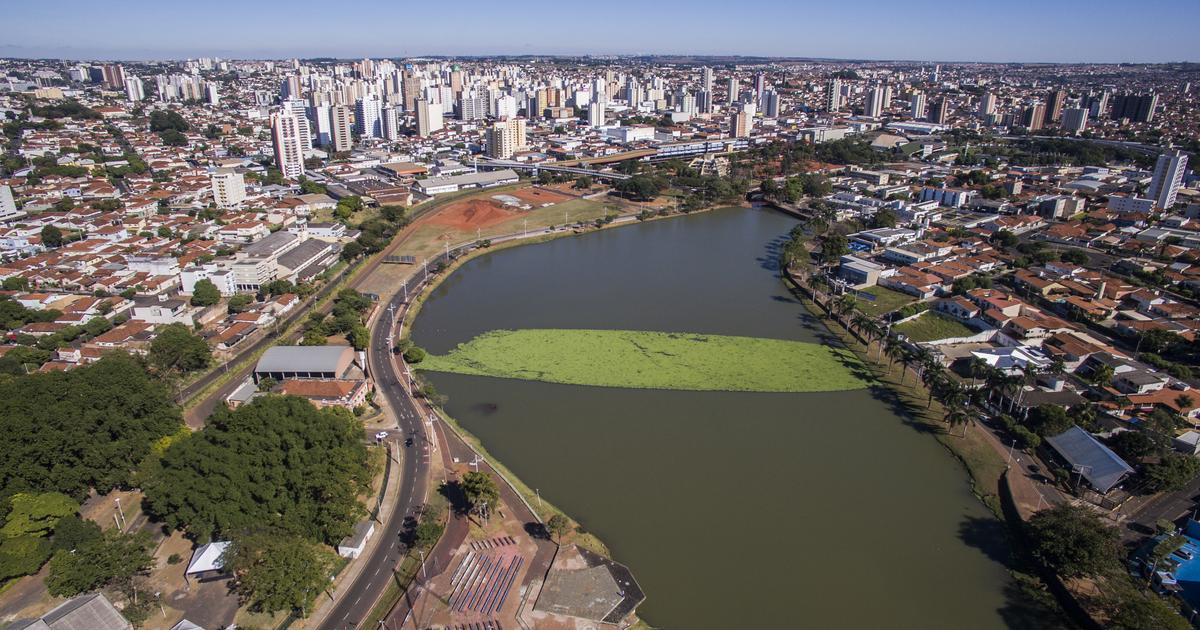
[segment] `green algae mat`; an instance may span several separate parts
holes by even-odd
[[[443,355],[430,355],[417,366],[422,370],[592,386],[705,391],[797,392],[839,391],[866,388],[865,368],[850,351],[819,344],[751,337],[642,331],[566,329],[491,330]]]

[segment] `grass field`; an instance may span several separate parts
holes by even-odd
[[[858,292],[865,293],[875,296],[875,301],[859,297],[856,301],[857,308],[869,316],[877,317],[900,308],[917,300],[912,296],[879,286],[872,286]]]
[[[803,392],[852,390],[867,387],[862,364],[847,351],[818,344],[761,338],[641,331],[553,329],[532,329],[513,331],[500,330],[486,333],[441,356],[429,356],[419,367],[425,370],[579,385],[705,391]]]
[[[949,338],[966,337],[973,335],[977,332],[949,317],[938,313],[928,311],[916,319],[894,326],[892,331],[905,335],[915,342],[923,342]]]

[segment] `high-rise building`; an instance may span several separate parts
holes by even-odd
[[[281,80],[280,91],[280,96],[281,100],[298,99],[301,97],[301,90],[300,77],[297,75],[290,75]]]
[[[215,171],[210,175],[210,181],[214,202],[218,207],[225,208],[235,207],[242,203],[246,197],[246,191],[244,178],[242,174],[233,169],[223,168]]]
[[[1045,119],[1045,105],[1040,103],[1036,103],[1025,109],[1021,121],[1021,125],[1031,132],[1041,130]]]
[[[739,89],[739,83],[736,77],[730,76],[727,81],[727,98],[726,102],[731,105],[737,101],[739,97],[738,93]]]
[[[334,152],[346,152],[352,150],[353,140],[351,130],[351,114],[349,106],[342,104],[331,106],[329,111],[330,119],[330,139]]]
[[[495,122],[488,131],[487,140],[487,152],[490,157],[501,159],[509,159],[518,151],[524,148],[526,143],[526,123],[524,119],[508,119]]]
[[[946,125],[949,114],[949,103],[947,97],[943,96],[934,100],[929,109],[929,122],[940,125]]]
[[[1175,204],[1178,191],[1182,184],[1188,161],[1188,155],[1179,150],[1171,150],[1161,154],[1157,159],[1151,183],[1147,193],[1159,208],[1168,209]]]
[[[592,127],[599,127],[604,125],[605,121],[605,107],[602,103],[593,102],[588,105],[588,124]]]
[[[995,113],[997,100],[996,96],[990,92],[985,92],[980,99],[979,108],[978,112],[981,117],[986,117]]]
[[[741,104],[733,107],[730,117],[730,136],[736,138],[745,137],[749,137],[753,128],[753,120],[755,109],[753,105],[747,104]]]
[[[1132,123],[1152,123],[1158,101],[1157,93],[1143,94],[1126,93],[1114,96],[1113,101],[1112,118],[1116,120],[1128,119]]]
[[[1044,115],[1043,126],[1049,126],[1058,124],[1064,106],[1066,95],[1066,91],[1059,89],[1050,92],[1047,96],[1047,102]]]
[[[869,91],[864,108],[864,115],[871,118],[881,118],[884,106],[884,88],[881,86],[876,86]]]
[[[926,95],[921,92],[914,92],[910,101],[910,116],[914,119],[918,120],[926,118],[927,108]]]
[[[517,116],[519,110],[519,106],[516,98],[511,95],[504,95],[494,100],[492,114],[496,119],[513,118]]]
[[[780,101],[778,93],[773,88],[766,88],[760,100],[763,108],[763,116],[767,118],[778,118],[780,113]]]
[[[1103,90],[1098,94],[1089,94],[1085,102],[1089,112],[1089,118],[1096,120],[1100,119],[1107,112],[1110,94],[1107,90]]]
[[[16,206],[15,200],[10,185],[0,185],[0,220],[11,218],[20,214]]]
[[[842,83],[840,79],[836,78],[830,78],[826,80],[824,99],[824,109],[828,112],[839,112],[842,102]]]
[[[359,135],[363,138],[382,137],[381,115],[382,103],[376,95],[369,95],[358,100],[356,104],[356,124]]]
[[[390,105],[382,107],[381,112],[381,129],[382,137],[390,141],[396,141],[401,137],[400,126],[400,116],[399,107]]]
[[[443,128],[443,116],[441,104],[436,103],[432,103],[424,99],[419,99],[416,104],[416,114],[418,131],[418,135],[422,137],[426,137]]]
[[[701,89],[706,91],[711,94],[714,80],[714,73],[712,68],[706,66],[701,69]]]
[[[205,94],[207,103],[215,107],[220,104],[220,94],[218,88],[218,84],[215,82],[206,82],[205,87]]]
[[[404,106],[406,111],[415,111],[417,101],[421,93],[421,80],[418,74],[410,70],[406,70],[403,75],[402,89]]]
[[[101,76],[104,87],[114,89],[123,89],[125,86],[125,74],[123,68],[120,64],[103,64],[101,67]]]
[[[459,119],[467,121],[485,119],[488,112],[488,105],[486,97],[483,95],[477,94],[472,91],[464,91],[459,99],[458,114]]]
[[[764,97],[766,90],[766,75],[763,73],[758,73],[755,78],[754,88],[758,106],[758,110],[765,112],[766,108]]]
[[[1062,130],[1077,134],[1083,132],[1086,128],[1089,113],[1088,109],[1080,108],[1068,108],[1063,111],[1062,122]]]
[[[593,82],[592,89],[593,94],[592,99],[593,102],[607,103],[608,99],[607,86],[605,79],[601,77],[597,77]]]
[[[304,174],[304,160],[303,145],[301,134],[300,118],[289,110],[282,110],[271,115],[271,125],[276,165],[286,179],[295,179]]]
[[[701,89],[696,96],[697,110],[701,113],[707,114],[713,112],[713,101],[711,91]]]
[[[144,85],[142,81],[139,77],[131,75],[125,79],[125,87],[127,99],[132,102],[139,102],[145,99]]]

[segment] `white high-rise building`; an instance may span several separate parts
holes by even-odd
[[[884,107],[884,86],[875,86],[868,94],[864,109],[864,114],[871,118],[881,118]]]
[[[145,97],[144,84],[140,78],[136,76],[130,75],[125,80],[125,86],[127,99],[132,102],[141,102]]]
[[[288,110],[284,110],[271,114],[271,125],[275,157],[277,166],[285,178],[296,179],[304,173],[304,144],[301,137],[301,118]]]
[[[351,131],[351,111],[348,105],[340,104],[329,107],[331,144],[334,152],[349,152],[353,146],[353,137]]]
[[[332,142],[332,127],[330,117],[330,106],[321,104],[310,106],[306,113],[311,122],[311,129],[313,133],[316,146],[328,147]]]
[[[842,83],[840,79],[835,78],[831,78],[826,81],[824,100],[825,109],[829,112],[836,112],[840,110],[842,102]]]
[[[727,103],[732,104],[738,100],[739,83],[736,77],[730,76],[727,81]]]
[[[243,175],[232,169],[219,169],[211,174],[210,180],[214,201],[217,206],[223,208],[237,207],[246,197],[246,189]]]
[[[920,120],[926,117],[927,102],[926,101],[926,95],[921,92],[914,92],[911,98],[910,105],[910,116],[914,119]]]
[[[477,94],[473,91],[469,92],[464,91],[460,98],[458,110],[460,120],[468,121],[484,119],[487,115],[487,101],[485,96]]]
[[[760,97],[763,108],[763,116],[766,118],[778,118],[780,111],[780,101],[778,93],[772,88],[766,88]]]
[[[701,89],[710,93],[711,95],[714,79],[714,73],[711,67],[704,66],[701,71]]]
[[[593,81],[592,90],[592,101],[604,104],[608,102],[607,85],[605,79],[602,77],[598,77]]]
[[[517,115],[519,108],[517,99],[511,95],[503,95],[493,101],[493,108],[492,115],[496,118],[501,119],[508,118],[512,118]]]
[[[526,121],[522,119],[509,119],[495,122],[488,131],[487,142],[487,151],[489,156],[500,159],[510,159],[515,152],[524,148],[526,144]]]
[[[741,104],[733,107],[730,117],[730,136],[737,138],[750,137],[753,127],[755,108],[754,104]]]
[[[1178,191],[1182,184],[1184,175],[1187,168],[1188,156],[1179,150],[1173,150],[1162,153],[1158,158],[1155,167],[1151,184],[1147,192],[1148,197],[1152,199],[1159,208],[1167,209],[1174,205]]]
[[[17,216],[20,214],[17,208],[11,187],[7,185],[0,185],[0,221]]]
[[[605,107],[602,103],[592,102],[588,107],[588,122],[591,127],[599,127],[604,125],[605,121]]]
[[[364,138],[377,137],[382,137],[381,113],[382,109],[382,103],[376,95],[369,95],[358,100],[356,106],[356,122],[360,136]]]
[[[441,104],[437,103],[433,103],[423,99],[416,102],[416,114],[418,131],[418,135],[422,137],[426,137],[443,128],[443,113]]]
[[[205,85],[205,89],[206,99],[209,105],[218,106],[220,103],[220,95],[218,89],[218,84],[215,82],[207,82]]]
[[[400,114],[398,106],[384,106],[381,111],[381,122],[382,136],[389,141],[396,141],[401,137],[400,128]]]

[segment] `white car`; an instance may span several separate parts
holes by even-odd
[[[387,438],[389,434],[387,431],[381,431],[375,434],[375,438],[378,442]]]

